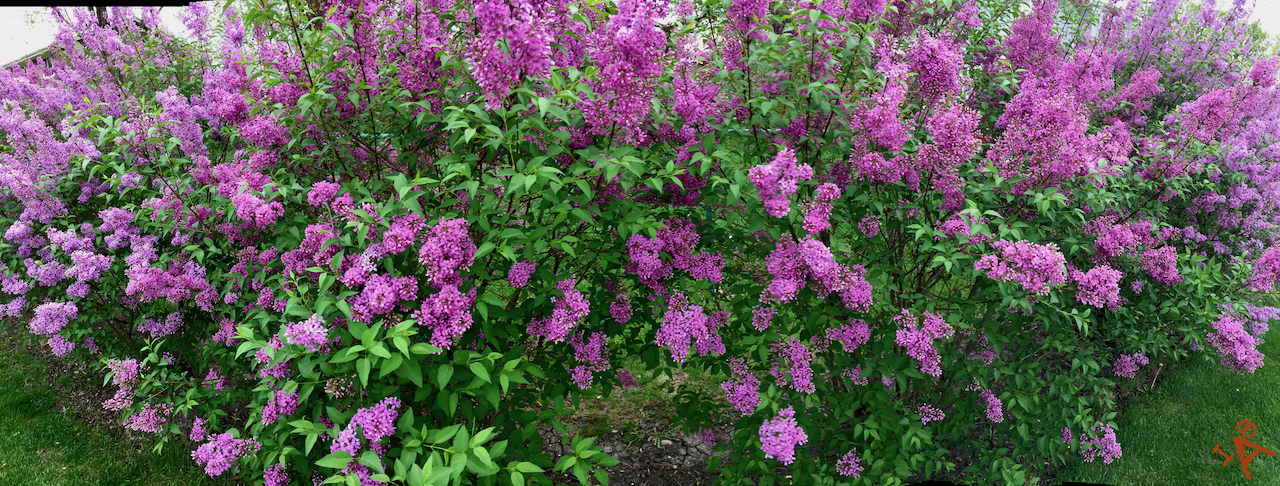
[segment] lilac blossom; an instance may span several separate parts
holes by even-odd
[[[323,318],[317,314],[313,314],[310,318],[301,322],[293,322],[288,324],[285,333],[285,338],[288,343],[292,344],[305,346],[308,351],[315,352],[328,344],[328,329],[325,325]]]
[[[240,458],[257,451],[260,447],[255,439],[236,439],[229,431],[215,436],[192,452],[192,456],[198,465],[202,466],[210,477],[219,476],[232,467],[233,463]]]
[[[731,379],[722,383],[722,387],[725,391],[727,401],[732,405],[734,409],[744,414],[749,415],[753,413],[760,402],[759,390],[760,382],[751,372],[747,366],[744,358],[738,357],[729,359],[729,364],[731,372]]]
[[[940,363],[941,359],[933,343],[937,339],[949,337],[954,334],[954,329],[939,316],[925,311],[922,325],[917,326],[917,320],[910,310],[904,308],[901,314],[894,319],[901,326],[897,332],[895,342],[899,345],[907,348],[907,354],[920,362],[921,372],[936,377],[941,375]]]
[[[789,386],[797,391],[804,393],[814,393],[817,389],[812,381],[813,372],[810,366],[811,353],[809,349],[794,336],[789,336],[788,339],[771,344],[771,351],[777,356],[770,371],[779,386]]]
[[[776,418],[766,421],[760,426],[759,435],[766,458],[778,460],[784,464],[789,464],[795,460],[795,446],[808,443],[808,438],[795,419],[793,407],[789,406],[787,408],[780,410]]]
[[[513,264],[508,274],[508,278],[511,285],[516,288],[522,288],[527,284],[536,267],[532,262],[525,261]]]
[[[975,264],[975,270],[986,270],[988,278],[1020,284],[1026,291],[1036,295],[1047,295],[1050,287],[1066,283],[1065,258],[1058,250],[1055,244],[1038,245],[1027,241],[1012,242],[1004,240],[999,240],[991,243],[1000,253],[982,256]]]
[[[859,478],[864,468],[860,465],[860,459],[855,448],[845,453],[837,462],[836,469],[837,473],[843,476],[849,476],[855,478]]]
[[[1207,337],[1210,344],[1217,349],[1222,358],[1222,364],[1238,374],[1252,373],[1263,364],[1264,355],[1256,349],[1261,342],[1244,329],[1244,320],[1234,315],[1224,314],[1213,325],[1214,331],[1209,333]]]
[[[575,287],[575,280],[571,278],[559,282],[556,287],[564,296],[553,296],[551,300],[556,305],[549,317],[531,320],[527,331],[531,336],[542,337],[551,342],[562,342],[569,336],[571,332],[590,312],[590,303]]]
[[[1101,424],[1100,427],[1095,427],[1090,434],[1092,437],[1088,441],[1088,446],[1082,452],[1086,462],[1091,462],[1095,459],[1101,457],[1106,464],[1110,464],[1114,460],[1122,456],[1121,445],[1117,442],[1115,433],[1111,426],[1106,424]]]
[[[797,160],[793,151],[788,148],[779,152],[771,164],[752,167],[748,172],[748,176],[759,192],[761,202],[765,207],[768,214],[777,218],[785,217],[790,211],[790,198],[797,190],[799,181],[813,178],[813,168],[806,164],[797,165]]]
[[[945,415],[942,411],[927,404],[920,406],[916,411],[921,415],[921,419],[924,424],[927,424],[932,421],[936,421],[944,419]]]

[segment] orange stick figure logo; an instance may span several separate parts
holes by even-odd
[[[1241,434],[1233,438],[1237,454],[1237,456],[1228,455],[1221,448],[1221,443],[1218,443],[1214,450],[1225,458],[1223,466],[1227,466],[1235,457],[1239,457],[1243,473],[1247,479],[1251,479],[1251,474],[1248,469],[1248,465],[1254,458],[1258,452],[1263,452],[1270,456],[1275,457],[1276,453],[1252,442],[1246,438],[1251,438],[1257,433],[1255,424],[1250,423],[1247,419],[1243,419],[1236,425],[1236,429]],[[1246,447],[1254,449],[1246,455]]]

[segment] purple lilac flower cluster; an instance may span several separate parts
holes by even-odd
[[[314,352],[327,347],[329,342],[328,333],[329,329],[324,322],[324,318],[318,314],[314,314],[303,322],[292,322],[287,325],[285,332],[285,340],[291,344],[305,346],[308,351]]]
[[[630,302],[624,294],[619,294],[615,297],[615,301],[610,304],[610,314],[613,319],[620,324],[624,324],[628,322],[632,315],[632,310]]]
[[[527,285],[529,279],[535,270],[535,265],[531,262],[524,261],[513,264],[508,274],[508,278],[511,285],[516,288],[521,288]]]
[[[696,226],[688,220],[673,218],[665,221],[666,227],[657,229],[655,237],[651,238],[638,234],[631,236],[627,241],[630,263],[626,268],[628,272],[636,274],[641,282],[654,289],[661,285],[661,281],[672,276],[674,270],[684,270],[695,279],[706,279],[718,284],[722,279],[723,258],[719,253],[703,252],[695,253],[695,249],[700,239]],[[671,256],[670,261],[664,260],[660,255],[664,252]]]
[[[428,230],[418,254],[419,260],[425,267],[425,273],[431,286],[438,289],[448,286],[456,286],[462,282],[462,272],[472,266],[477,249],[467,232],[467,222],[463,219],[441,219],[438,224]]]
[[[159,404],[146,403],[140,410],[132,415],[125,421],[124,426],[131,430],[153,433],[157,433],[162,431],[164,426],[168,421],[169,416],[172,412],[172,405],[167,403]]]
[[[629,369],[623,369],[617,372],[617,378],[623,388],[636,388],[640,386],[633,376]]]
[[[47,340],[47,344],[50,348],[53,354],[60,357],[65,356],[71,352],[77,345],[73,342],[68,340],[64,337],[60,335],[54,335]]]
[[[774,217],[785,217],[790,211],[790,197],[797,192],[799,181],[813,179],[813,168],[806,164],[797,165],[797,159],[795,153],[788,147],[779,152],[770,164],[752,167],[748,171],[748,177],[760,193],[760,200],[764,205],[767,213]]]
[[[178,330],[182,323],[182,317],[181,313],[176,312],[170,314],[162,321],[146,318],[137,327],[138,332],[144,332],[152,336],[152,338],[159,338],[175,334]]]
[[[273,360],[275,354],[282,348],[283,344],[278,336],[273,336],[267,343],[267,345],[259,348],[255,354],[255,360],[263,366],[259,374],[261,378],[273,377],[280,379],[288,378],[290,372],[288,359],[282,360],[274,365],[270,364]]]
[[[107,359],[107,365],[112,374],[112,382],[119,387],[114,397],[103,403],[106,410],[118,411],[132,406],[133,383],[137,380],[140,370],[139,363],[133,359],[125,360]]]
[[[803,208],[805,213],[803,224],[804,229],[811,234],[816,234],[827,229],[830,225],[829,218],[833,209],[832,203],[841,197],[841,189],[833,183],[823,183],[817,189],[812,202]]]
[[[861,365],[852,369],[847,369],[841,374],[846,378],[850,379],[854,385],[861,386],[866,386],[869,382],[869,377],[860,375],[862,372]]]
[[[255,438],[243,439],[236,439],[230,431],[214,436],[191,453],[198,465],[202,466],[210,477],[219,476],[231,468],[233,463],[240,458],[256,452],[260,447]]]
[[[752,324],[755,329],[759,331],[763,331],[769,327],[776,312],[776,308],[765,306],[753,306],[752,309],[753,313],[752,320]]]
[[[932,421],[936,421],[944,419],[945,415],[942,411],[927,404],[918,407],[917,411],[921,416],[922,423],[927,424]]]
[[[1116,375],[1127,378],[1133,378],[1140,365],[1146,365],[1149,361],[1141,352],[1130,355],[1121,355],[1113,365],[1113,369]]]
[[[759,435],[766,458],[778,460],[784,464],[789,464],[795,460],[795,446],[808,443],[808,438],[795,419],[793,407],[789,406],[787,408],[780,410],[777,417],[764,422],[759,429]]]
[[[1244,320],[1235,315],[1229,314],[1224,314],[1213,325],[1214,331],[1209,333],[1207,337],[1210,344],[1215,347],[1221,356],[1223,365],[1240,374],[1251,373],[1263,364],[1264,355],[1255,348],[1261,342],[1244,329]]]
[[[773,278],[765,292],[766,299],[786,303],[792,301],[810,278],[821,283],[820,291],[826,293],[838,293],[847,308],[860,311],[868,311],[872,302],[872,287],[865,279],[865,268],[860,265],[845,267],[835,262],[830,249],[820,241],[806,239],[797,244],[788,238],[778,243],[766,262],[766,268]]]
[[[870,327],[866,322],[859,319],[854,319],[851,323],[843,325],[839,327],[827,329],[826,334],[829,339],[841,342],[845,352],[852,352],[859,346],[867,342],[870,337]]]
[[[264,486],[288,486],[290,482],[287,472],[283,465],[279,463],[275,463],[264,470]]]
[[[1095,267],[1087,272],[1081,272],[1072,268],[1070,272],[1070,279],[1078,283],[1078,289],[1076,297],[1079,302],[1101,308],[1116,309],[1125,303],[1125,299],[1120,296],[1119,282],[1123,277],[1123,273],[1107,265],[1103,264]]]
[[[532,336],[541,337],[550,342],[556,343],[564,341],[572,331],[590,312],[590,304],[583,294],[576,290],[575,280],[571,278],[560,281],[556,287],[564,296],[553,296],[551,300],[555,305],[551,316],[545,318],[533,319],[528,326],[528,333]]]
[[[869,214],[866,214],[858,224],[858,228],[866,237],[871,238],[879,234],[880,230],[880,222],[877,216]]]
[[[351,419],[346,427],[341,430],[331,446],[331,452],[345,451],[358,458],[361,450],[361,441],[357,433],[358,429],[371,446],[378,444],[384,438],[390,436],[394,433],[395,427],[394,423],[398,415],[398,410],[402,405],[399,399],[395,397],[389,397],[372,406],[359,409]]]
[[[450,285],[442,288],[437,292],[426,297],[418,310],[414,312],[412,316],[420,326],[426,327],[432,330],[431,345],[443,350],[451,348],[454,340],[471,327],[473,321],[471,309],[476,297],[476,289],[472,289],[468,294],[461,294],[456,285]]]
[[[375,316],[388,313],[394,311],[401,300],[415,300],[418,292],[417,278],[413,276],[395,277],[384,274],[377,274],[369,277],[362,292],[351,299],[351,318],[356,321],[369,322]]]
[[[725,347],[718,334],[715,322],[706,315],[701,306],[691,305],[683,294],[676,294],[670,297],[668,308],[663,315],[663,320],[655,337],[655,343],[669,350],[674,360],[680,363],[687,362],[690,346],[694,348],[698,355],[721,354],[725,352]]]
[[[734,409],[744,414],[749,415],[753,413],[760,402],[759,390],[760,382],[746,365],[744,357],[729,358],[729,364],[731,372],[731,379],[721,384],[726,393],[726,399],[732,405]]]
[[[953,335],[954,329],[939,316],[925,311],[922,325],[917,328],[917,319],[909,309],[903,309],[901,314],[894,319],[900,326],[895,341],[899,345],[907,348],[907,354],[920,362],[922,372],[935,377],[940,376],[941,372],[940,363],[941,359],[933,343],[937,339],[947,338]]]
[[[1172,247],[1167,246],[1156,249],[1150,249],[1143,252],[1142,257],[1146,272],[1151,276],[1153,280],[1164,285],[1175,285],[1181,282],[1182,278],[1177,269],[1177,251]]]
[[[35,307],[34,316],[30,322],[29,328],[32,333],[43,335],[52,335],[61,331],[71,319],[76,317],[78,310],[76,304],[69,303],[48,303]]]
[[[1027,291],[1037,295],[1047,295],[1050,287],[1066,283],[1065,258],[1058,250],[1055,244],[1038,245],[1027,241],[1012,242],[999,239],[991,244],[1001,253],[982,256],[975,264],[975,270],[988,270],[988,278],[1009,282],[1019,283]]]
[[[290,391],[282,390],[277,390],[272,395],[262,412],[262,424],[269,425],[284,417],[291,415],[297,410],[299,397],[297,390]]]
[[[574,351],[575,361],[582,363],[572,368],[570,372],[573,381],[582,389],[590,388],[593,378],[592,372],[607,371],[609,351],[606,347],[607,336],[598,332],[593,332],[590,337],[584,340],[582,332],[574,334],[570,341]]]
[[[1107,465],[1122,455],[1121,445],[1117,442],[1115,433],[1109,424],[1101,424],[1100,427],[1096,427],[1090,432],[1091,438],[1087,441],[1088,445],[1082,452],[1086,462],[1091,462],[1095,459],[1101,457]]]
[[[1001,423],[1003,420],[1002,403],[991,390],[984,390],[981,395],[981,397],[986,403],[986,411],[988,419],[995,423]]]
[[[771,343],[771,351],[777,356],[774,360],[770,372],[779,386],[790,386],[797,391],[804,393],[814,393],[817,389],[812,382],[813,372],[810,366],[811,352],[801,341],[794,336],[790,336],[785,340]]]
[[[837,473],[843,476],[849,476],[857,479],[861,475],[863,468],[860,463],[860,459],[855,449],[846,452],[837,462],[836,469]]]

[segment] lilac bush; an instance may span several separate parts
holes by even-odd
[[[692,435],[730,419],[734,432],[711,465],[728,485],[760,478],[834,478],[860,485],[939,479],[981,483],[1041,479],[1072,452],[1112,462],[1121,452],[1108,420],[1116,406],[1106,389],[1152,359],[1219,358],[1228,372],[1251,373],[1264,363],[1257,345],[1280,312],[1270,293],[1280,276],[1280,199],[1276,198],[1277,67],[1240,1],[1224,11],[1185,0],[1098,2],[1034,1],[1022,9],[987,0],[662,2],[649,0],[410,0],[405,3],[269,0],[191,5],[180,15],[196,42],[168,33],[154,9],[52,9],[60,28],[48,58],[0,71],[0,311],[58,356],[97,364],[115,393],[103,406],[170,447],[186,447],[206,473],[269,486],[313,480],[352,484],[551,484],[550,470],[590,483],[615,462],[588,438],[574,437],[571,455],[549,457],[531,426],[556,426],[581,398],[640,385],[623,363],[639,359],[649,376],[696,368],[721,378],[715,392],[680,384],[677,425]]]

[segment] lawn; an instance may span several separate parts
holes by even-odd
[[[1170,485],[1280,484],[1280,386],[1280,342],[1273,339],[1258,347],[1267,357],[1266,364],[1252,374],[1241,376],[1230,371],[1216,360],[1207,363],[1197,353],[1149,392],[1141,394],[1125,406],[1118,417],[1117,437],[1124,455],[1111,464],[1087,463],[1078,458],[1058,476],[1059,480],[1106,484],[1115,486]],[[1248,465],[1252,480],[1245,479],[1233,439],[1237,434],[1236,425],[1244,419],[1257,426],[1249,440],[1278,454],[1276,458],[1259,452]],[[1236,457],[1224,468],[1224,457],[1214,450],[1219,443],[1225,453]],[[1159,366],[1153,359],[1149,366]]]
[[[189,454],[189,443],[171,442],[159,455],[151,452],[152,441],[134,441],[124,436],[122,428],[113,433],[89,427],[75,419],[59,402],[60,393],[48,383],[49,365],[26,350],[10,335],[0,335],[0,484],[15,485],[79,486],[152,485],[225,485],[229,482],[211,480],[194,463]],[[77,386],[71,379],[59,378],[56,383]]]

